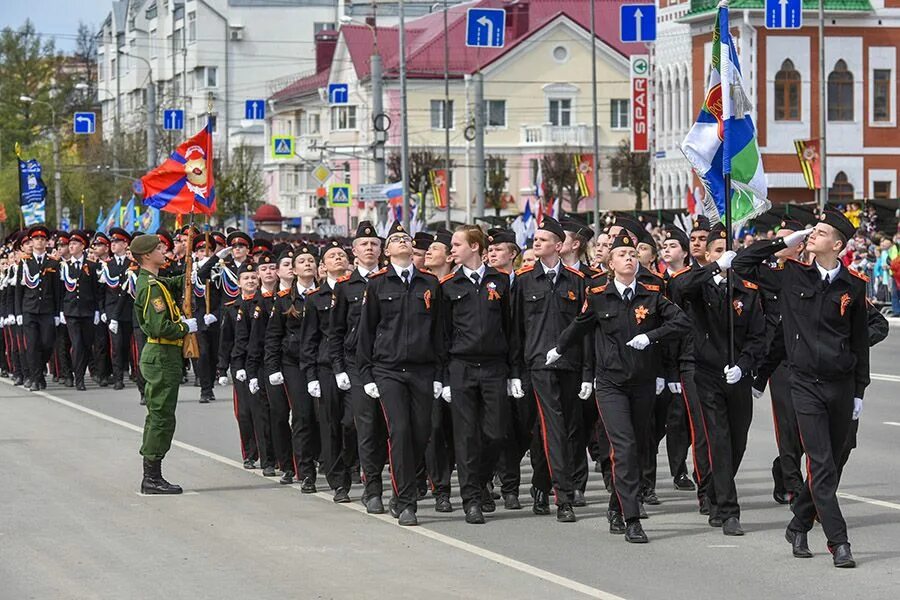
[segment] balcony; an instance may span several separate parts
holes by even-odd
[[[568,126],[556,126],[547,123],[539,125],[521,125],[521,144],[529,146],[585,146],[591,144],[590,128],[584,124],[579,124]]]

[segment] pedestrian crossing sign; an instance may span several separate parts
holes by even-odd
[[[334,184],[329,187],[328,198],[329,206],[333,208],[338,207],[349,207],[352,199],[352,187],[348,184]]]
[[[274,158],[292,158],[294,155],[294,138],[285,136],[273,136],[272,141],[272,154]]]

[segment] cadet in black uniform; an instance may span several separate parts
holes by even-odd
[[[96,263],[86,259],[85,249],[89,243],[89,237],[84,231],[76,230],[71,233],[69,241],[70,260],[61,264],[60,276],[63,284],[61,320],[67,327],[71,344],[73,360],[75,388],[79,391],[86,391],[84,379],[93,345],[95,329],[100,321],[99,303],[104,292],[98,279]]]
[[[668,300],[656,285],[638,283],[636,276],[638,263],[633,240],[626,232],[620,232],[613,241],[610,258],[611,282],[590,288],[579,315],[558,337],[558,342],[546,355],[546,364],[550,365],[560,360],[570,348],[578,347],[583,339],[593,339],[592,353],[596,362],[597,402],[599,414],[611,446],[610,457],[613,463],[613,492],[610,497],[608,516],[611,533],[624,534],[627,542],[644,544],[648,541],[640,523],[641,443],[646,439],[655,393],[655,382],[648,374],[657,372],[660,359],[657,342],[663,342],[686,334],[690,328],[688,320],[679,308]]]
[[[838,474],[837,463],[845,446],[853,415],[861,411],[865,389],[869,383],[869,342],[866,318],[866,283],[863,277],[844,267],[838,258],[856,229],[844,214],[826,209],[814,229],[794,233],[774,241],[764,240],[751,246],[742,253],[739,262],[741,268],[752,268],[776,252],[796,244],[811,232],[805,247],[817,257],[811,265],[787,261],[781,287],[783,329],[791,373],[791,394],[804,451],[807,456],[808,479],[792,507],[794,517],[785,532],[795,557],[812,557],[806,536],[818,514],[836,567],[851,568],[856,564],[850,549],[846,525],[837,498]]]
[[[111,257],[104,265],[103,275],[106,286],[105,296],[103,302],[103,311],[106,315],[107,328],[109,329],[111,354],[113,386],[115,390],[124,390],[124,374],[128,369],[131,347],[133,303],[124,291],[122,285],[126,280],[129,267],[137,265],[127,255],[127,250],[132,238],[128,232],[121,228],[112,228],[109,233]],[[126,296],[124,304],[120,306],[122,295]]]
[[[442,301],[439,282],[436,277],[413,266],[411,239],[401,224],[395,221],[389,231],[385,252],[390,262],[389,266],[372,275],[365,292],[359,329],[357,358],[364,391],[372,398],[379,399],[387,422],[392,483],[397,500],[391,511],[401,525],[417,525],[416,469],[428,443],[433,401],[442,391],[440,356],[444,339],[439,315]]]
[[[56,331],[56,345],[54,353],[55,369],[55,381],[59,380],[66,387],[74,387],[73,368],[71,350],[71,342],[62,315]],[[70,256],[68,245],[71,236],[67,231],[57,230],[51,235],[54,246],[51,257],[57,260],[61,266],[67,262]],[[64,290],[60,289],[60,299]]]

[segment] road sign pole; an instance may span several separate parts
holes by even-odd
[[[596,47],[597,43],[595,27],[595,2],[590,1],[591,54],[592,102],[592,140],[594,157],[592,174],[593,180],[594,203],[593,210],[594,228],[595,236],[599,236],[601,231],[600,220],[599,177],[600,161],[598,135],[598,106],[597,83],[597,58]]]
[[[157,150],[156,129],[156,124],[155,120],[156,114],[156,90],[151,78],[148,78],[147,91],[147,165],[148,169],[153,169],[156,165]]]
[[[827,111],[825,73],[824,29],[825,25],[824,14],[824,0],[819,0],[818,7],[818,16],[819,20],[818,29],[819,81],[819,113],[820,155],[819,159],[820,169],[819,207],[822,211],[827,203],[828,195],[827,163],[826,142]]]
[[[409,196],[408,131],[406,65],[406,44],[405,21],[405,11],[404,0],[399,0],[399,14],[400,74],[401,120],[401,158],[402,204],[402,213],[403,224],[407,231],[410,232],[410,200]]]
[[[377,117],[383,113],[383,76],[382,63],[380,54],[376,51],[371,57],[372,101],[372,113],[374,117]],[[373,126],[375,139],[374,146],[374,172],[375,183],[381,184],[385,183],[385,174],[384,137],[387,132],[379,132],[376,126],[375,119],[373,118]]]
[[[450,152],[450,129],[451,125],[449,119],[445,118],[445,174],[447,178],[446,195],[446,207],[445,226],[448,231],[451,227],[451,213],[450,186],[449,184],[451,171]],[[444,0],[443,22],[444,28],[444,76],[445,112],[446,114],[450,106],[449,85],[449,47],[448,24],[448,10],[449,12],[448,0]]]
[[[479,70],[473,75],[474,85],[474,96],[475,134],[475,194],[476,198],[475,219],[483,218],[485,213],[485,191],[486,185],[484,135],[484,108],[483,75]]]

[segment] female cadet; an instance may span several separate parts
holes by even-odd
[[[622,232],[614,239],[609,261],[611,276],[606,284],[590,288],[580,315],[561,333],[557,346],[547,353],[547,365],[552,364],[572,345],[593,330],[595,342],[596,403],[610,444],[610,458],[613,463],[613,492],[610,496],[608,516],[611,533],[625,533],[626,542],[644,543],[648,541],[640,523],[640,503],[639,494],[641,474],[640,444],[646,437],[655,395],[655,374],[659,371],[658,342],[673,339],[686,334],[690,328],[689,320],[678,307],[665,298],[658,286],[636,282],[637,260],[635,244],[627,232]]]

